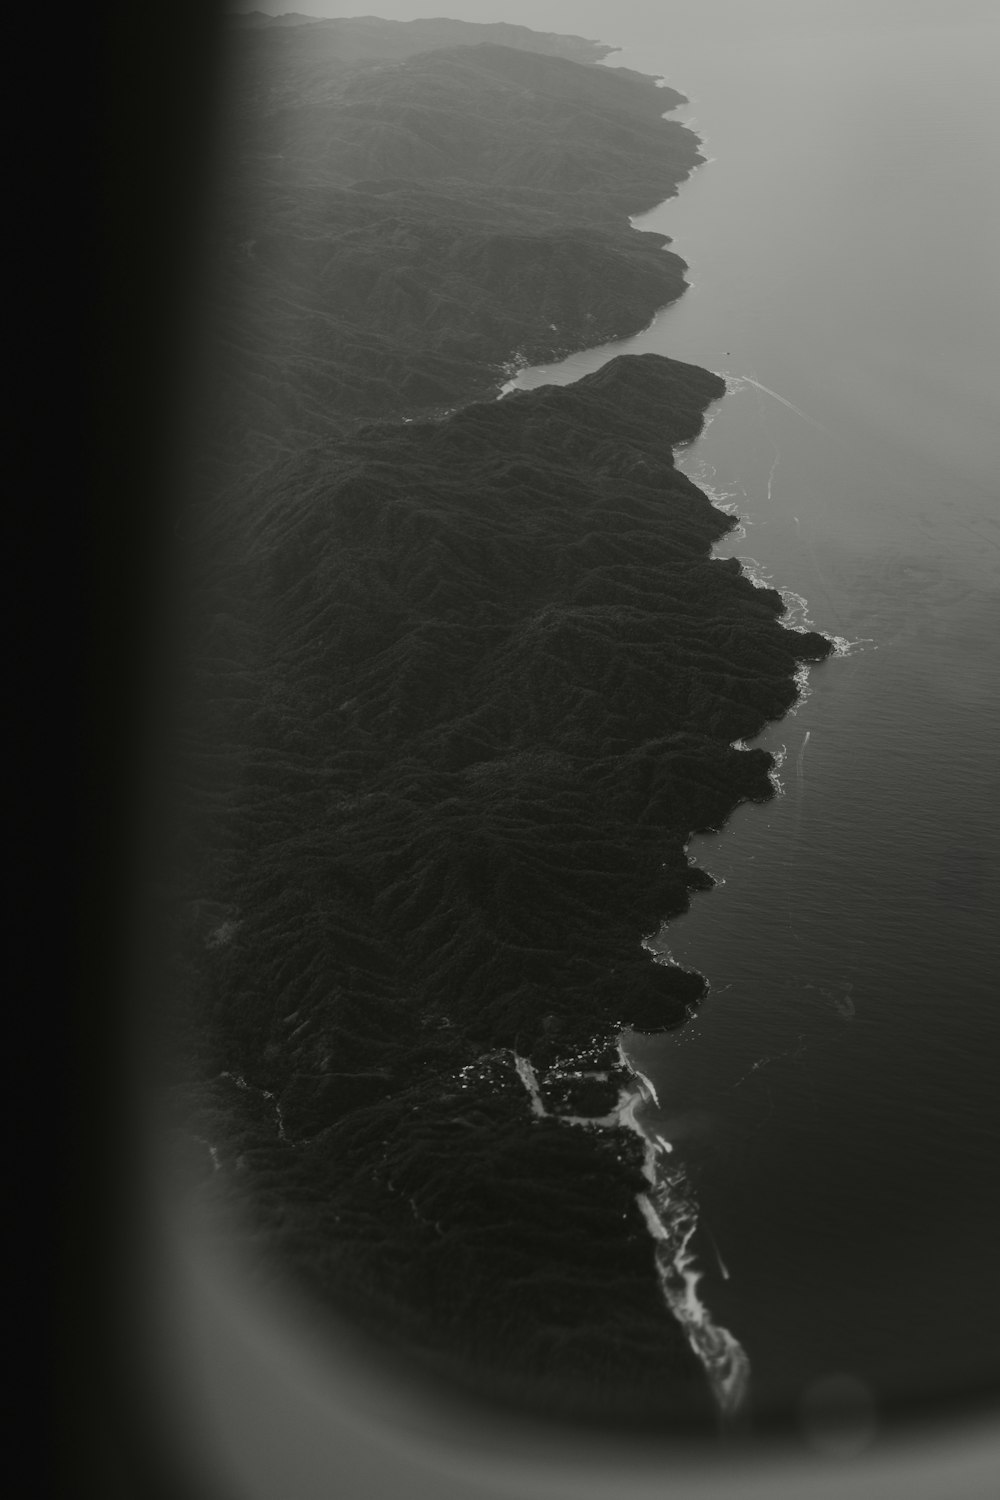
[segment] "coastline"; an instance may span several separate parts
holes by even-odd
[[[675,466],[674,448],[694,438],[726,385],[718,375],[658,356],[622,356],[570,387],[548,387],[418,421],[389,412],[373,427],[353,412],[343,431],[265,475],[237,524],[217,510],[215,607],[201,659],[225,662],[208,695],[226,704],[221,733],[234,770],[210,788],[224,811],[207,813],[214,901],[226,921],[190,931],[192,1010],[213,1016],[197,1086],[212,1192],[248,1182],[259,1218],[268,1275],[293,1267],[322,1303],[354,1305],[362,1322],[462,1381],[577,1418],[699,1428],[738,1404],[746,1377],[742,1351],[701,1306],[689,1244],[696,1220],[681,1174],[635,1121],[645,1085],[623,1082],[622,1028],[653,1032],[679,1026],[707,991],[702,976],[651,962],[639,941],[712,881],[684,853],[692,832],[719,825],[739,802],[773,797],[773,756],[739,747],[794,704],[801,665],[830,654],[826,638],[782,626],[785,600],[710,554],[733,523]]]

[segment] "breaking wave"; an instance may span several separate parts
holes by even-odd
[[[649,1186],[635,1198],[654,1245],[655,1264],[663,1298],[704,1369],[720,1411],[725,1416],[735,1415],[743,1404],[749,1384],[750,1362],[743,1348],[729,1330],[714,1322],[698,1291],[702,1276],[691,1245],[698,1226],[698,1204],[682,1163],[673,1162],[673,1145],[661,1135],[649,1136],[636,1117],[646,1103],[660,1104],[653,1084],[628,1057],[619,1038],[618,1058],[628,1082],[621,1088],[616,1106],[602,1117],[555,1113],[546,1108],[536,1070],[529,1059],[511,1052],[516,1072],[529,1096],[533,1114],[589,1130],[625,1128],[637,1134],[643,1146],[643,1174]]]

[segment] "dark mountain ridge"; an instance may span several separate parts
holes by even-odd
[[[653,355],[618,358],[578,383],[495,399],[502,358],[609,335],[678,294],[683,281],[661,238],[622,228],[621,217],[672,191],[698,158],[691,133],[660,119],[664,92],[645,79],[490,45],[425,54],[381,70],[346,70],[329,103],[277,106],[236,138],[283,146],[280,169],[245,156],[227,202],[227,235],[255,230],[219,316],[229,355],[227,482],[191,522],[190,690],[179,751],[186,791],[178,838],[185,910],[173,1018],[184,1058],[174,1098],[207,1204],[245,1200],[262,1276],[288,1276],[420,1368],[519,1408],[606,1423],[710,1430],[716,1419],[703,1348],[667,1306],[642,1205],[648,1166],[624,1104],[635,1082],[617,1051],[619,1030],[680,1026],[705,994],[701,976],[652,962],[640,940],[712,882],[684,854],[691,831],[719,826],[738,802],[772,797],[769,755],[735,748],[795,702],[797,665],[829,654],[825,638],[782,628],[782,600],[708,554],[732,523],[675,466],[673,448],[694,438],[725,383],[711,372]]]
[[[660,117],[679,98],[637,75],[489,45],[419,55],[387,68],[346,70],[320,102],[303,86],[262,106],[247,84],[235,88],[229,151],[235,165],[220,213],[221,338],[231,352],[223,361],[218,431],[229,433],[227,460],[245,459],[251,467],[369,418],[424,415],[498,392],[510,367],[637,331],[684,289],[683,261],[664,250],[665,236],[633,230],[626,219],[671,194],[700,158],[693,133]]]
[[[543,33],[505,22],[473,23],[441,17],[398,22],[373,16],[342,18],[322,18],[291,12],[273,17],[258,11],[230,16],[230,24],[239,29],[268,28],[289,38],[277,44],[287,50],[277,54],[270,35],[265,43],[237,39],[235,55],[243,62],[263,45],[271,65],[277,57],[296,57],[302,63],[338,68],[357,64],[396,61],[421,51],[492,42],[502,46],[564,57],[580,62],[597,62],[617,49],[579,36]]]

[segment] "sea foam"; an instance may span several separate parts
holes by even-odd
[[[553,1118],[563,1124],[593,1130],[625,1127],[637,1134],[643,1146],[643,1174],[649,1187],[636,1195],[636,1202],[654,1244],[654,1260],[663,1298],[702,1365],[722,1415],[733,1416],[743,1404],[749,1384],[750,1363],[745,1351],[730,1331],[714,1322],[698,1291],[702,1275],[690,1246],[698,1226],[698,1204],[682,1164],[672,1162],[673,1145],[660,1134],[647,1135],[636,1115],[645,1104],[660,1105],[653,1083],[631,1062],[619,1038],[618,1054],[621,1067],[630,1080],[620,1091],[617,1105],[603,1117],[592,1117],[549,1112],[545,1106],[536,1070],[529,1059],[510,1051],[514,1067],[528,1095],[534,1116]]]

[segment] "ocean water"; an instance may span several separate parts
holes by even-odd
[[[656,1087],[641,1122],[670,1142],[697,1199],[701,1298],[744,1347],[752,1370],[747,1409],[760,1415],[803,1399],[827,1376],[851,1376],[879,1405],[967,1393],[1000,1379],[1000,794],[1000,414],[997,397],[1000,132],[997,32],[970,7],[857,8],[804,7],[799,22],[709,30],[681,5],[675,27],[648,7],[581,6],[572,29],[627,45],[609,62],[661,74],[692,101],[676,115],[699,131],[709,160],[671,200],[636,223],[669,234],[689,266],[690,290],[640,337],[518,376],[520,387],[576,379],[618,352],[657,351],[725,373],[731,389],[680,462],[743,526],[718,549],[788,592],[791,616],[839,638],[841,654],[810,673],[797,709],[759,741],[781,755],[780,794],[768,807],[741,807],[719,835],[693,840],[690,856],[719,879],[653,946],[709,978],[710,998],[686,1029],[667,1037],[626,1039],[630,1054]],[[560,29],[552,4],[526,23]]]
[[[996,355],[1000,112],[996,0],[504,0],[503,20],[622,44],[615,62],[658,74],[685,92],[711,161],[650,218],[691,265],[688,294],[631,344],[729,372],[732,389],[682,463],[745,523],[724,547],[801,598],[816,625],[853,645],[810,675],[808,697],[762,741],[784,752],[777,800],[738,811],[721,834],[691,848],[721,882],[661,937],[665,949],[708,975],[712,992],[696,1020],[671,1037],[627,1041],[649,1088],[638,1114],[652,1139],[661,1134],[696,1198],[698,1222],[688,1247],[701,1270],[700,1299],[748,1353],[750,1411],[809,1397],[825,1376],[854,1377],[854,1449],[869,1440],[862,1394],[946,1396],[998,1375],[1000,1307],[997,859],[998,644]],[[997,1431],[925,1432],[857,1456],[850,1443],[758,1457],[732,1444],[726,1463],[573,1441],[477,1428],[342,1354],[335,1370],[308,1330],[244,1297],[238,1275],[192,1241],[169,1245],[169,1284],[148,1301],[170,1324],[151,1391],[169,1387],[165,1425],[191,1444],[191,1471],[212,1459],[209,1488],[266,1500],[342,1493],[454,1500],[693,1497],[906,1496],[979,1500],[996,1492]],[[608,349],[521,380],[573,379],[618,351]],[[498,19],[496,0],[448,0],[445,13],[471,20]],[[406,20],[428,12],[423,0],[380,0],[379,14]],[[299,0],[306,9],[351,11],[332,0]]]

